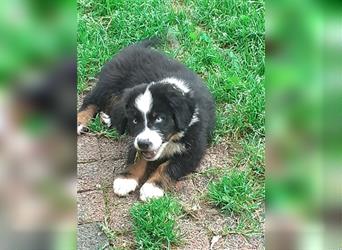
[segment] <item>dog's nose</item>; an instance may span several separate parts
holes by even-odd
[[[150,147],[152,143],[148,140],[139,140],[137,143],[140,150],[146,150]]]

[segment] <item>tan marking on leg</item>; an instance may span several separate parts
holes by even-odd
[[[173,187],[174,186],[174,182],[167,176],[166,171],[169,163],[168,161],[162,164],[155,170],[147,181],[147,183],[153,183],[159,185],[163,188],[165,189],[169,189]]]
[[[161,197],[165,194],[165,190],[169,190],[174,187],[174,183],[167,175],[166,171],[169,164],[169,162],[164,162],[166,163],[161,164],[152,174],[150,178],[147,181],[140,189],[140,198],[143,202],[144,201]]]
[[[77,114],[77,125],[81,125],[82,124],[83,126],[87,126],[90,121],[94,116],[96,114],[97,108],[95,105],[90,105],[86,107],[87,108],[81,111]]]
[[[142,159],[140,160],[139,160],[134,164],[128,167],[125,172],[115,178],[113,183],[113,187],[114,193],[120,196],[125,196],[127,195],[136,189],[143,177],[144,177],[147,165],[147,161]]]
[[[132,178],[138,181],[139,182],[144,176],[146,171],[147,165],[147,161],[144,159],[139,159],[137,162],[130,166],[128,168],[125,172],[125,174],[124,174],[126,178]]]

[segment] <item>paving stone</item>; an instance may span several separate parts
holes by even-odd
[[[95,161],[97,162],[78,164],[77,187],[78,192],[88,190],[92,190],[99,189],[103,187],[111,187],[113,182],[114,175],[113,173],[116,162],[110,161]]]
[[[98,139],[94,136],[93,136],[82,135],[77,137],[77,162],[88,162],[98,160],[100,159],[100,152],[99,148]]]
[[[235,217],[229,216],[220,212],[218,209],[214,208],[209,205],[205,204],[202,203],[200,207],[197,212],[197,219],[201,225],[207,229],[210,233],[215,235],[220,233],[226,229],[226,227],[230,228],[234,228],[236,227],[236,223],[237,221]]]
[[[212,167],[228,167],[231,165],[232,159],[232,150],[229,144],[223,143],[215,145],[211,146],[213,147],[208,148],[207,152],[203,159],[202,158],[200,169],[206,169]]]
[[[114,178],[118,175],[123,172],[123,170],[127,167],[126,163],[126,159],[121,159],[114,162]]]
[[[137,249],[135,246],[135,241],[134,236],[132,232],[127,231],[126,233],[117,235],[115,239],[114,246],[115,247],[119,249],[131,250],[135,250]]]
[[[101,158],[104,160],[106,159],[111,160],[125,159],[128,151],[128,143],[129,139],[128,138],[124,138],[116,140],[105,138],[99,138],[99,142]]]
[[[209,244],[209,239],[205,230],[193,221],[189,219],[183,219],[178,222],[178,225],[181,231],[182,238],[184,242],[184,244],[176,248],[178,250],[208,250],[210,245]]]
[[[132,206],[134,202],[138,201],[138,190],[131,194],[125,197],[119,197],[115,195],[112,189],[108,189],[107,191],[106,189],[108,200],[108,206],[110,213],[110,225],[113,230],[118,231],[126,231],[130,230],[132,225],[131,223],[131,219],[129,211]]]
[[[197,189],[192,178],[187,178],[185,179],[177,182],[175,195],[182,203],[185,206],[190,209],[198,207],[200,202],[200,195],[202,191],[203,190]]]
[[[100,229],[98,224],[96,223],[92,223],[88,224],[78,225],[77,242],[77,249],[80,250],[93,250],[102,249],[102,247],[109,244],[107,238],[104,234]]]
[[[135,201],[136,202],[138,199],[138,191],[135,192],[126,197],[120,197],[116,196],[111,188],[104,190],[106,197],[107,201],[107,209],[109,212],[109,218],[110,227],[116,234],[115,243],[114,241],[114,246],[118,248],[131,249],[136,249],[135,246],[134,236],[132,232],[132,225],[130,216],[129,211]]]
[[[102,221],[104,218],[104,213],[105,209],[103,196],[102,191],[97,190],[95,191],[91,191],[80,193],[77,194],[77,198],[78,218],[78,223],[81,224],[93,222]]]
[[[135,249],[134,244],[134,238],[129,211],[132,205],[139,200],[139,190],[128,196],[120,198],[113,194],[111,185],[114,178],[118,174],[125,168],[125,160],[127,149],[127,142],[123,141],[113,141],[109,139],[83,136],[88,139],[80,139],[77,144],[83,144],[88,143],[88,148],[83,151],[77,153],[81,155],[82,163],[91,160],[96,162],[78,164],[79,171],[78,176],[79,181],[78,186],[79,191],[94,189],[94,191],[78,192],[78,223],[84,223],[104,220],[104,203],[103,194],[97,189],[96,185],[103,182],[106,188],[104,192],[107,196],[110,227],[116,232],[117,236],[114,243],[115,247],[127,249]],[[178,220],[184,244],[171,249],[209,249],[212,237],[217,234],[219,235],[225,227],[236,227],[236,218],[224,215],[200,198],[207,189],[208,182],[212,180],[212,176],[207,176],[200,174],[195,174],[187,177],[178,184],[174,195],[179,199],[189,212],[188,216]],[[230,168],[232,150],[229,145],[219,144],[208,149],[208,153],[200,166],[200,171],[204,170],[210,167],[221,167]],[[228,235],[223,237],[215,244],[213,249],[263,249],[263,237],[246,238],[239,235]],[[79,234],[87,234],[83,231],[79,231]],[[80,145],[84,149],[87,145]],[[83,249],[93,249],[90,247]],[[90,143],[86,141],[90,139]]]
[[[260,237],[259,240],[250,240],[241,235],[233,234],[229,234],[231,235],[224,236],[218,240],[218,242],[214,245],[212,249],[215,250],[220,250],[224,249],[237,250],[243,249],[244,250],[251,250],[264,249],[263,245],[263,241]]]

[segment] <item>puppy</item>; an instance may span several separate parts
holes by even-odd
[[[100,73],[98,83],[85,99],[78,113],[78,134],[82,133],[90,120],[97,112],[101,112],[101,117],[108,126],[116,129],[121,134],[126,133],[133,136],[134,140],[128,153],[126,170],[114,179],[113,185],[114,191],[118,196],[126,196],[140,185],[140,199],[144,201],[149,199],[163,196],[166,189],[172,187],[177,180],[195,170],[204,154],[215,125],[215,104],[213,98],[208,89],[198,75],[179,62],[153,49],[152,46],[157,45],[157,39],[143,41],[125,48],[104,65]]]

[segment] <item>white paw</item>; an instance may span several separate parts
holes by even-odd
[[[114,193],[120,196],[125,196],[129,194],[131,192],[135,190],[138,185],[138,183],[135,179],[129,178],[119,178],[121,177],[114,179],[113,185]]]
[[[146,201],[153,198],[158,198],[163,196],[164,194],[164,193],[163,189],[162,189],[156,185],[152,183],[146,183],[141,187],[140,192],[140,198],[142,201]]]
[[[103,112],[100,112],[100,118],[103,123],[108,127],[112,126],[111,125],[111,120],[110,116]]]

